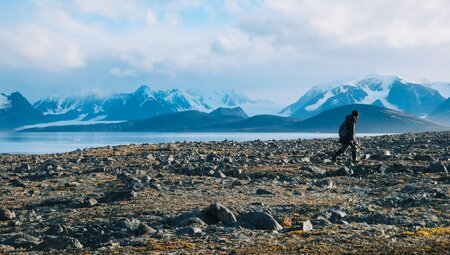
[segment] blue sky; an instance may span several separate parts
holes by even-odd
[[[63,95],[95,92],[99,93],[128,92],[145,83],[156,89],[182,88],[234,89],[254,98],[264,98],[287,104],[294,101],[313,85],[335,80],[357,77],[370,73],[393,73],[414,80],[450,81],[450,2],[445,0],[384,0],[362,1],[340,0],[265,0],[243,1],[232,0],[190,1],[137,1],[114,0],[23,1],[3,0],[0,4],[0,92],[20,91],[32,100],[49,95]]]

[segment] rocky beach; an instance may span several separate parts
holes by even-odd
[[[339,146],[336,139],[282,140],[239,142],[185,142],[166,144],[145,144],[116,146],[79,150],[67,153],[38,155],[0,154],[0,253],[11,254],[248,254],[450,254],[450,180],[448,169],[450,161],[450,132],[428,132],[358,138],[362,147],[359,161],[353,165],[348,154],[339,158],[337,163],[331,162],[331,156]]]

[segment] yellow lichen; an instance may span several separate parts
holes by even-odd
[[[289,234],[296,235],[303,235],[307,232],[303,230],[295,230],[288,233],[291,233]]]
[[[169,250],[180,249],[192,248],[196,245],[194,243],[185,241],[174,241],[172,242],[154,242],[150,244],[151,246],[151,250],[156,251],[165,251]]]
[[[434,228],[421,228],[413,232],[409,231],[402,232],[406,235],[412,235],[428,237],[438,235],[450,235],[450,227],[438,227]]]

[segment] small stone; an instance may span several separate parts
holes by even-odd
[[[214,176],[218,178],[226,178],[226,175],[221,171],[216,171]]]
[[[275,195],[274,193],[264,189],[258,189],[256,192],[257,195]]]
[[[198,227],[185,227],[187,228],[183,228],[177,231],[177,235],[198,235],[202,233],[202,229]]]
[[[0,221],[6,221],[14,219],[16,216],[14,212],[9,210],[9,209],[2,207],[4,208],[0,208]]]
[[[307,231],[313,230],[313,226],[310,220],[302,222],[302,230]]]
[[[85,202],[86,205],[91,207],[97,204],[97,200],[94,198],[88,198],[90,199],[86,199]]]

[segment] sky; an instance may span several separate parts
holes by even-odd
[[[156,0],[152,1],[134,0],[69,0],[63,1],[41,0],[1,0],[0,5],[0,92],[20,91],[32,101],[50,95],[71,95],[75,94],[131,92],[144,83],[154,89],[190,88],[236,90],[256,99],[269,99],[286,105],[293,102],[314,85],[337,80],[350,79],[372,73],[391,73],[413,80],[450,81],[450,0],[369,0],[365,1],[343,0],[212,0],[208,1]]]

